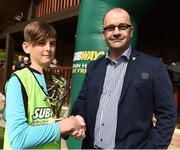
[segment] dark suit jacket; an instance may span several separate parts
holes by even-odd
[[[156,58],[152,56],[147,55],[139,51],[133,50],[131,54],[130,58],[125,75],[122,91],[119,101],[118,106],[118,110],[117,125],[115,141],[115,148],[124,148],[128,149],[133,148],[167,148],[171,140],[172,135],[175,127],[176,119],[176,110],[172,87],[170,79],[165,67],[160,58]],[[72,110],[72,114],[77,115],[81,115],[85,120],[87,126],[86,137],[83,141],[82,148],[93,148],[94,136],[94,131],[96,118],[96,114],[98,109],[100,98],[102,92],[105,76],[107,64],[107,60],[103,57],[89,64],[82,88],[76,100]],[[154,113],[157,119],[157,124],[153,128],[152,119]]]

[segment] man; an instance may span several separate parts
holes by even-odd
[[[83,141],[82,148],[99,148],[132,149],[141,148],[146,149],[163,148],[167,148],[170,142],[175,127],[176,119],[176,110],[172,87],[168,74],[163,64],[160,59],[145,54],[139,51],[131,49],[130,42],[133,35],[133,27],[128,12],[120,8],[114,8],[106,13],[103,22],[103,32],[104,38],[109,48],[109,51],[107,55],[89,64],[82,88],[73,107],[72,114],[81,116],[84,118],[86,125],[86,136]],[[154,113],[157,120],[156,125],[153,127],[152,117]]]

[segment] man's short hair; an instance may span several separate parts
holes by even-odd
[[[45,40],[51,38],[56,38],[57,34],[53,26],[50,25],[41,21],[34,21],[30,23],[25,26],[24,31],[24,41],[32,43],[34,43],[34,44]]]

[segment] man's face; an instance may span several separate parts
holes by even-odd
[[[132,37],[133,33],[133,28],[131,24],[130,18],[127,12],[118,10],[116,9],[112,9],[114,10],[109,11],[106,15],[104,19],[104,23],[103,27],[104,31],[103,32],[104,38],[108,46],[110,51],[123,51],[127,49],[129,45],[131,37]]]
[[[45,40],[47,41],[41,41],[37,43],[33,43],[28,46],[32,65],[40,66],[42,67],[46,67],[50,64],[53,59],[55,54],[56,44],[56,40],[53,38],[49,39]]]

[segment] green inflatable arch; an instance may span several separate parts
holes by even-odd
[[[133,47],[137,46],[136,45],[137,37],[137,27],[138,23],[145,14],[150,10],[151,10],[158,0],[81,0],[80,6],[80,10],[76,35],[76,42],[73,63],[72,80],[72,84],[70,102],[70,112],[72,107],[72,106],[81,88],[85,73],[86,73],[87,64],[91,61],[95,60],[96,59],[105,53],[108,49],[103,39],[102,32],[102,22],[104,14],[109,10],[115,7],[121,7],[127,10],[130,14],[132,18],[135,30],[132,41],[131,42]],[[79,149],[81,146],[81,141],[70,137],[67,141],[68,148],[71,149]]]

